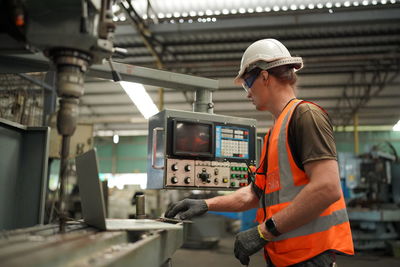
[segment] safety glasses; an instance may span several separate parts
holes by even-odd
[[[245,74],[244,76],[248,76],[245,78],[243,78],[243,82],[242,85],[247,94],[248,92],[253,85],[258,76],[262,70],[259,68],[255,68],[255,69]]]

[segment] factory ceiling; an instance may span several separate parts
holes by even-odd
[[[252,42],[264,38],[274,38],[280,40],[289,50],[293,56],[301,56],[306,66],[299,73],[298,95],[302,99],[313,101],[327,110],[336,126],[353,124],[354,114],[358,114],[358,125],[394,125],[400,118],[400,76],[400,0],[362,1],[292,1],[288,0],[274,1],[182,1],[141,0],[130,3],[123,1],[114,8],[117,27],[114,46],[125,49],[127,53],[117,53],[113,61],[216,79],[220,80],[220,90],[213,92],[214,113],[258,119],[258,127],[264,131],[274,123],[269,113],[256,111],[242,88],[234,85],[232,81],[238,71],[242,53]],[[94,123],[98,131],[141,133],[147,129],[147,122],[138,111],[119,84],[88,76],[84,95],[81,102],[81,121]],[[154,102],[163,108],[191,110],[195,93],[165,88],[163,100],[159,98],[159,87],[145,86]]]

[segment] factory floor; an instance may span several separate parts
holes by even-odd
[[[244,266],[234,257],[233,253],[234,235],[222,237],[217,247],[212,249],[180,249],[176,251],[172,258],[172,267],[239,267]],[[391,267],[400,266],[400,259],[387,256],[380,256],[376,254],[359,253],[353,257],[337,256],[337,265],[340,267]],[[262,267],[266,266],[261,252],[251,257],[249,267]]]

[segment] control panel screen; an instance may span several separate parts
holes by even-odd
[[[177,155],[205,156],[212,156],[213,151],[212,146],[212,124],[200,123],[185,121],[175,121],[174,126],[174,154]]]
[[[249,131],[246,129],[238,127],[226,126],[216,126],[216,157],[230,158],[241,159],[249,159]]]

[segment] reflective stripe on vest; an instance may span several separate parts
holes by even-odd
[[[332,226],[341,224],[348,221],[348,217],[346,209],[342,209],[332,212],[332,214],[325,216],[321,216],[307,224],[300,227],[290,232],[283,234],[278,237],[273,240],[277,241],[284,240],[290,238],[308,235],[314,233],[320,232],[328,230]]]

